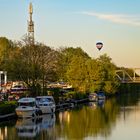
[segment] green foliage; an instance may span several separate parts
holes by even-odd
[[[9,114],[14,112],[17,105],[17,102],[13,101],[8,102],[10,101],[6,102],[4,102],[0,104],[0,115],[2,115]]]
[[[8,60],[10,59],[10,55],[12,52],[14,45],[15,44],[11,43],[13,42],[4,37],[0,37],[0,70],[3,70],[1,71],[6,70],[7,70],[8,63],[9,61]]]
[[[115,93],[118,87],[118,83],[115,78],[115,74],[116,66],[111,62],[111,58],[109,57],[105,54],[101,56],[97,59],[93,59],[88,56],[85,52],[78,48],[67,48],[62,50],[62,59],[61,63],[63,71],[63,79],[68,82],[75,88],[77,92],[82,92],[86,93],[87,92],[91,92],[96,91],[103,90],[107,93]]]
[[[87,98],[87,95],[84,93],[78,93],[74,94],[74,99],[80,100],[81,99]]]
[[[109,94],[113,94],[117,92],[118,88],[120,85],[119,83],[115,81],[111,82],[112,81],[107,81],[106,83],[105,81],[105,85],[104,88],[103,88],[106,93],[106,94],[111,95]]]
[[[80,58],[85,59],[86,59],[90,58],[87,53],[85,53],[82,49],[78,47],[79,48],[74,48],[70,47],[68,48],[61,48],[60,52],[59,50],[60,55],[59,64],[60,71],[59,76],[60,76],[59,78],[65,81],[67,81],[68,76],[67,74],[67,70],[71,68],[71,67],[76,65],[78,62]]]
[[[103,87],[102,85],[101,90],[105,91],[107,94],[113,94],[117,92],[119,85],[119,83],[116,79],[115,74],[116,66],[111,62],[111,58],[109,57],[105,54],[101,56],[99,56],[101,57],[96,60],[99,62],[101,69],[100,73],[102,73],[102,78],[101,78],[103,82]]]
[[[42,92],[41,87],[43,88],[45,85],[47,80],[48,81],[56,81],[58,76],[57,75],[57,71],[58,55],[57,51],[56,51],[52,49],[51,48],[39,43],[32,46],[29,46],[29,45],[25,43],[27,42],[21,43],[22,42],[14,43],[5,38],[0,39],[0,55],[1,69],[7,71],[8,75],[8,78],[13,81],[17,80],[24,81],[31,90],[31,93],[35,95],[36,95]],[[4,55],[4,60],[3,58]]]
[[[68,47],[70,48],[61,48],[59,52],[43,44],[37,43],[32,46],[29,45],[28,40],[24,40],[24,43],[20,42],[12,42],[5,38],[1,37],[0,40],[0,61],[1,65],[0,69],[8,71],[8,77],[12,80],[17,80],[24,81],[31,90],[32,95],[46,94],[46,90],[41,90],[46,88],[46,81],[50,81],[50,82],[59,80],[67,82],[73,86],[78,94],[79,92],[83,93],[92,92],[100,90],[104,90],[107,93],[115,93],[117,89],[119,84],[115,78],[115,74],[116,66],[111,62],[111,58],[107,56],[107,54],[102,55],[96,59],[89,57],[87,53],[83,51],[80,47],[76,48]]]
[[[71,91],[67,93],[65,93],[65,97],[71,99],[83,99],[87,97],[88,96],[84,93],[80,93],[79,91],[79,93],[75,91]]]

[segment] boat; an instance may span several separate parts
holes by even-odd
[[[36,98],[37,106],[39,107],[43,114],[47,114],[54,113],[56,108],[55,102],[53,96],[37,96]]]
[[[37,107],[36,103],[36,99],[35,98],[31,98],[27,97],[28,98],[22,98],[18,100],[18,106],[15,110],[18,117],[22,118],[35,117],[41,115],[41,112],[39,108]]]
[[[98,101],[98,95],[95,93],[90,93],[88,97],[89,99],[89,101]]]
[[[99,91],[97,94],[98,98],[98,100],[105,100],[106,96],[105,98],[105,95],[103,91]]]

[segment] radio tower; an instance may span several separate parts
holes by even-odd
[[[29,8],[29,15],[28,28],[28,38],[29,44],[30,46],[34,45],[34,23],[32,19],[33,9],[32,3],[30,3]]]

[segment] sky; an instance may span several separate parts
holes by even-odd
[[[112,61],[118,66],[126,67],[131,68],[140,68],[140,7],[140,0],[0,0],[0,36],[4,36],[12,40],[21,40],[27,32],[27,21],[29,17],[28,12],[29,3],[32,2],[34,11],[33,15],[33,19],[35,23],[35,40],[43,43],[54,48],[65,47],[80,47],[92,57],[96,58],[105,53],[112,58]],[[104,45],[100,52],[96,47],[96,42],[102,41]]]

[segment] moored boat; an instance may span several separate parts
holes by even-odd
[[[36,102],[35,98],[22,98],[18,100],[18,106],[15,111],[16,111],[17,116],[21,118],[35,117],[36,116],[41,115],[41,113],[39,109],[38,107],[37,109]]]
[[[89,99],[89,101],[97,101],[98,99],[98,95],[95,93],[90,93],[88,97]]]
[[[106,96],[105,98],[105,95],[103,91],[99,91],[97,94],[98,98],[98,100],[105,100]]]
[[[41,110],[43,114],[47,114],[54,113],[56,108],[55,102],[53,96],[37,96],[36,99],[37,104],[40,109]]]

